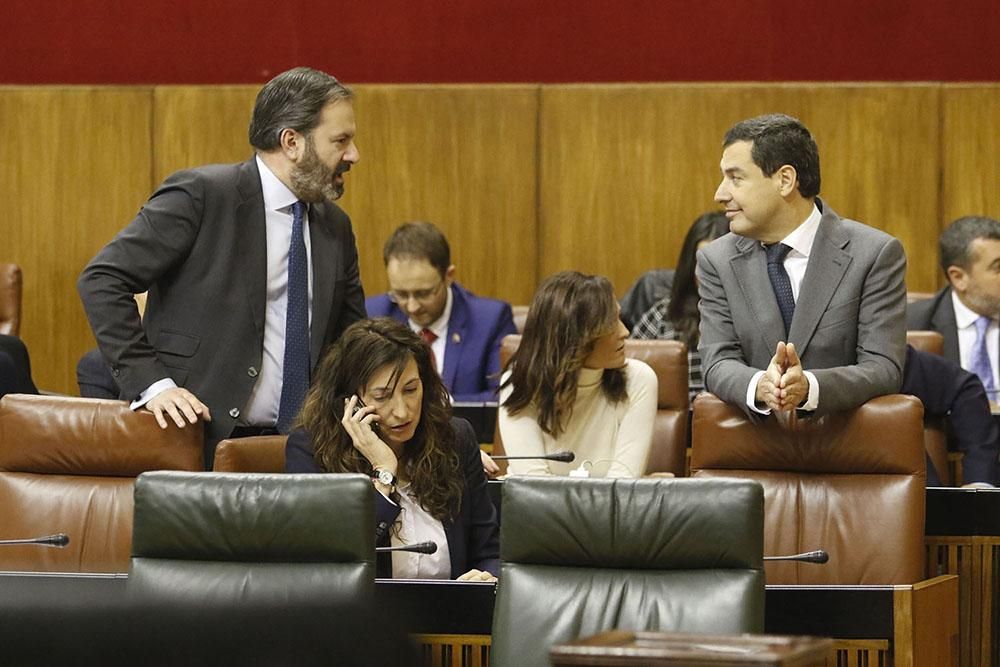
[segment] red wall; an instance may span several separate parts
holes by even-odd
[[[777,0],[384,0],[309,3],[304,0],[173,0],[7,0],[0,15],[0,83],[147,84],[257,83],[291,66],[308,63],[353,83],[414,82],[817,81],[1000,81],[1000,0],[846,0],[842,2]]]

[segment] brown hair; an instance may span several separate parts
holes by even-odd
[[[393,379],[395,383],[411,358],[415,360],[423,389],[420,420],[414,435],[403,449],[400,465],[408,471],[412,491],[424,509],[441,521],[457,516],[461,502],[463,483],[456,447],[456,435],[451,423],[450,399],[432,363],[428,346],[405,325],[390,318],[360,320],[349,326],[320,362],[297,423],[310,433],[317,463],[323,471],[372,474],[372,465],[356,448],[340,422],[346,397],[361,393],[373,376],[388,364],[394,368]]]
[[[616,301],[611,282],[603,276],[589,275],[574,271],[564,271],[551,276],[540,285],[532,300],[520,345],[505,367],[512,372],[502,386],[512,386],[511,394],[502,405],[513,415],[531,406],[536,407],[538,424],[545,433],[557,437],[563,432],[570,417],[577,390],[579,373],[598,338],[612,331],[618,319]],[[611,402],[620,402],[627,399],[624,369],[605,369],[602,378],[602,390]]]

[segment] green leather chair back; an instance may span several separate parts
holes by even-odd
[[[501,534],[501,568],[493,627],[491,662],[492,667],[548,665],[548,649],[554,644],[612,629],[647,630],[726,634],[763,631],[764,611],[763,534],[763,490],[758,483],[744,480],[640,479],[631,480],[515,477],[505,482]]]
[[[271,605],[344,603],[359,599],[370,599],[374,592],[374,501],[370,479],[362,475],[316,475],[153,472],[141,474],[135,482],[135,505],[129,590],[164,604],[200,601],[209,604],[225,604],[232,601],[266,608]]]

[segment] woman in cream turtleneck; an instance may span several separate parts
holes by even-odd
[[[593,476],[634,477],[643,476],[652,438],[658,387],[654,371],[643,362],[624,357],[624,344],[629,332],[619,319],[619,308],[609,279],[568,270],[549,277],[540,286],[533,299],[519,347],[508,363],[501,381],[499,423],[504,446],[508,455],[531,456],[569,450],[577,454],[574,463],[531,460],[510,461],[509,474],[541,474],[564,475],[581,466]]]

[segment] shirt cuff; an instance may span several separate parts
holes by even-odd
[[[746,403],[749,408],[755,412],[762,415],[767,415],[771,414],[770,408],[766,408],[762,409],[756,406],[755,398],[757,386],[761,378],[765,375],[765,371],[757,371],[752,377],[749,384],[746,396]]]
[[[818,381],[813,373],[809,371],[803,371],[804,376],[806,377],[809,383],[809,387],[807,399],[804,405],[801,406],[797,409],[804,411],[812,411],[817,410],[819,398],[819,386]]]
[[[177,387],[176,383],[170,378],[166,378],[152,384],[140,394],[138,398],[131,402],[129,409],[136,410],[142,407],[156,396],[166,390]]]

